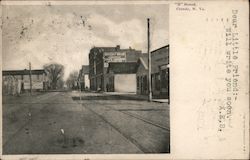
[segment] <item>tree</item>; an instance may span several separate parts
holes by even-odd
[[[69,76],[66,82],[66,83],[68,87],[68,88],[73,89],[78,89],[78,73],[79,75],[78,71],[72,71]]]
[[[63,80],[64,70],[64,66],[60,64],[55,63],[52,63],[44,65],[45,72],[47,73],[51,86],[49,86],[53,89],[57,89],[60,84]]]

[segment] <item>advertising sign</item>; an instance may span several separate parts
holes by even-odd
[[[108,63],[111,62],[126,62],[126,52],[105,52],[104,55],[104,67],[108,67]]]
[[[32,82],[32,89],[43,89],[43,82]],[[24,82],[24,89],[30,89],[30,83],[26,82]]]

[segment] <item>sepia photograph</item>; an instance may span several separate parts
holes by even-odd
[[[169,4],[124,3],[114,4],[108,3],[73,5],[56,5],[49,3],[38,5],[2,5],[2,143],[2,155],[45,154],[122,154],[171,153],[170,130],[170,73],[169,56],[170,52],[169,39]]]

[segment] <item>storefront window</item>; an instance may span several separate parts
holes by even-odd
[[[140,79],[138,75],[137,78],[137,90],[139,90]]]
[[[164,89],[162,88],[167,88],[167,70],[165,69],[161,71],[161,76],[160,74],[161,80],[161,88]]]

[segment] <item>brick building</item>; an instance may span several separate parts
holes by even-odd
[[[141,51],[130,48],[128,49],[121,49],[119,45],[115,47],[94,47],[90,50],[89,57],[89,68],[90,88],[92,90],[96,90],[107,91],[106,86],[108,82],[107,74],[107,70],[110,62],[136,62],[137,60],[141,55]]]

